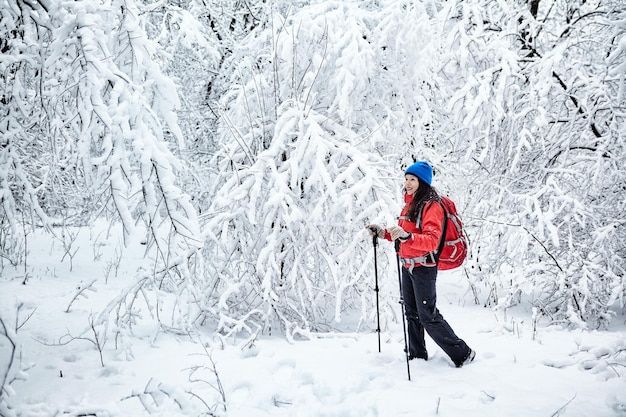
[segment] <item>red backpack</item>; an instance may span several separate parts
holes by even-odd
[[[440,196],[440,201],[444,211],[445,219],[442,232],[443,237],[435,255],[437,262],[437,270],[449,270],[461,266],[467,256],[468,250],[468,243],[463,231],[463,225],[458,213],[454,202],[449,198],[445,196]],[[421,230],[421,223],[419,227]]]

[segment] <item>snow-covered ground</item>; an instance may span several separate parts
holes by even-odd
[[[159,331],[156,327],[140,323],[131,342],[102,336],[102,361],[94,337],[104,333],[100,324],[90,329],[89,318],[94,316],[124,287],[131,284],[142,248],[124,250],[116,276],[114,269],[120,254],[114,252],[114,239],[84,231],[75,241],[72,263],[59,243],[52,247],[48,238],[31,239],[25,285],[23,266],[18,270],[5,266],[0,279],[0,316],[19,347],[0,412],[2,416],[218,416],[241,417],[283,416],[464,416],[542,416],[626,416],[626,317],[615,316],[609,331],[573,331],[540,324],[535,331],[530,312],[521,307],[504,313],[472,304],[461,275],[447,272],[439,277],[439,308],[460,337],[478,352],[475,362],[457,370],[441,350],[428,340],[431,360],[410,362],[410,382],[405,361],[401,323],[382,332],[382,352],[378,352],[377,333],[333,333],[291,343],[279,335],[262,337],[251,346],[242,348],[233,343],[222,343],[199,328],[196,333],[183,336]],[[0,377],[6,374],[10,344],[0,332]],[[86,286],[85,297],[73,298]]]

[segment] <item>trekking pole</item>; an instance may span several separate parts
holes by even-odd
[[[381,351],[381,336],[379,306],[379,293],[377,265],[377,248],[378,236],[376,232],[373,235],[374,260],[375,283],[376,303],[377,326],[378,342],[378,346],[379,354]]]
[[[405,316],[405,309],[403,295],[401,277],[401,262],[399,253],[400,251],[400,240],[395,240],[395,247],[397,260],[398,276],[399,285],[400,293],[400,300],[402,315],[402,320],[404,336],[404,348],[406,359],[408,380],[411,380],[410,372],[409,359],[409,352],[407,340],[407,334]]]

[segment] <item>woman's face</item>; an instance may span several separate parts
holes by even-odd
[[[405,177],[405,186],[404,186],[407,193],[407,194],[411,195],[413,194],[418,190],[419,186],[419,181],[417,177],[413,175],[409,174],[406,174]]]

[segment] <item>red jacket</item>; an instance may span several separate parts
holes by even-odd
[[[422,229],[418,230],[416,222],[411,221],[406,218],[410,204],[413,199],[413,195],[404,194],[405,205],[401,212],[398,224],[403,229],[408,232],[412,233],[412,238],[400,244],[400,258],[405,259],[409,259],[422,257],[436,250],[439,245],[442,232],[444,213],[442,206],[435,201],[428,202],[423,210],[421,219]],[[385,231],[385,239],[392,241],[389,232]],[[410,263],[405,263],[406,267],[410,267]]]

